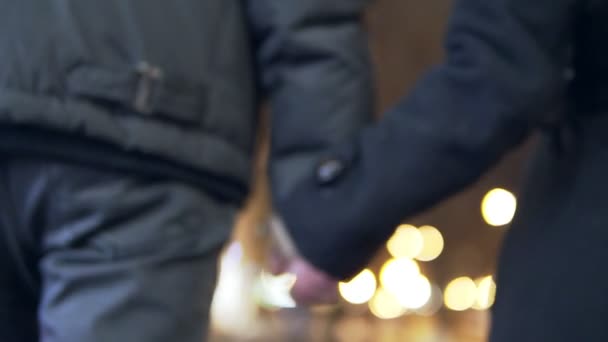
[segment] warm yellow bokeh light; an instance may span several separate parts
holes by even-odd
[[[406,309],[402,307],[392,293],[382,288],[379,288],[374,296],[369,303],[369,307],[372,314],[381,319],[393,319],[401,316],[406,313]]]
[[[504,189],[496,188],[487,193],[482,202],[481,209],[484,220],[491,226],[503,226],[511,223],[516,211],[517,203],[516,197],[510,192]]]
[[[426,304],[422,307],[416,310],[416,314],[424,316],[431,316],[437,313],[441,308],[443,304],[443,295],[441,289],[437,285],[433,284],[431,286],[431,295],[429,299]]]
[[[418,231],[421,235],[423,239],[423,247],[419,253],[415,258],[421,261],[431,261],[435,259],[440,256],[443,250],[444,246],[444,241],[443,237],[441,233],[437,228],[430,226],[421,226]]]
[[[471,308],[475,303],[477,299],[477,287],[474,281],[468,277],[461,277],[455,279],[448,284],[444,292],[444,301],[447,308],[456,311],[463,311]]]
[[[494,303],[496,291],[496,285],[494,281],[492,276],[488,276],[476,280],[477,290],[477,297],[472,309],[481,310],[486,310],[491,308]]]
[[[400,225],[387,243],[387,249],[392,256],[396,258],[414,258],[423,250],[423,237],[419,230],[415,227],[410,225]]]
[[[420,275],[420,270],[418,264],[413,260],[406,258],[401,258],[397,259],[392,259],[386,262],[381,269],[380,274],[380,283],[386,290],[394,294],[399,294],[406,285],[411,281]]]
[[[372,271],[368,269],[366,269],[348,282],[342,282],[338,285],[341,296],[348,302],[354,304],[362,304],[368,302],[373,297],[377,287],[377,283],[376,278]]]
[[[414,310],[422,308],[429,300],[431,296],[431,285],[428,279],[424,276],[419,274],[406,282],[399,288],[399,290],[393,293],[403,307]]]

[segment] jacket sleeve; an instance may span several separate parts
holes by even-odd
[[[247,9],[252,24],[255,40],[255,48],[262,88],[269,101],[271,113],[270,179],[274,203],[279,203],[298,181],[305,177],[319,157],[321,151],[334,144],[354,138],[356,134],[372,118],[372,84],[367,42],[361,20],[366,0],[247,0]]]
[[[404,218],[422,211],[473,182],[509,150],[518,144],[545,120],[546,109],[559,106],[568,82],[564,72],[568,64],[574,17],[577,10],[576,0],[456,0],[445,40],[446,58],[443,63],[427,73],[407,96],[376,125],[364,130],[354,144],[345,144],[328,153],[346,166],[333,183],[320,183],[313,175],[307,178],[292,191],[282,203],[281,212],[298,249],[313,264],[335,276],[345,278],[352,276],[366,264]]]

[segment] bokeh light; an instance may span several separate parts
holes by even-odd
[[[249,263],[245,256],[241,242],[233,241],[227,247],[220,257],[217,283],[210,310],[210,323],[214,331],[245,339],[257,337],[263,330],[259,322],[259,307],[263,301],[273,308],[284,307],[292,307],[296,305],[289,296],[289,288],[293,281],[293,276],[287,281],[281,282],[287,286],[285,291],[274,289],[264,289],[268,292],[259,291],[252,294],[253,289],[263,290],[258,268]],[[266,297],[255,297],[259,294]]]
[[[424,276],[419,274],[406,282],[402,286],[398,291],[393,293],[396,297],[401,305],[407,309],[411,309],[413,310],[422,308],[427,303],[431,297],[431,285],[428,279]]]
[[[492,276],[487,276],[476,280],[477,292],[477,297],[472,309],[481,310],[486,310],[491,308],[494,303],[495,299],[496,289],[496,285],[494,281]]]
[[[389,259],[382,267],[380,273],[380,283],[385,289],[395,295],[399,293],[407,286],[409,282],[414,281],[420,274],[420,270],[418,264],[413,260],[406,258],[401,258],[397,259]]]
[[[352,304],[362,304],[368,302],[373,297],[376,290],[377,284],[376,278],[372,271],[368,269],[365,269],[354,278],[348,282],[342,282],[338,285],[341,296],[348,302]]]
[[[444,301],[447,308],[456,311],[463,311],[471,308],[475,303],[477,299],[477,287],[474,281],[468,277],[461,277],[453,280],[447,285],[444,294]]]
[[[387,241],[387,249],[392,256],[396,258],[415,258],[422,251],[424,242],[422,234],[416,227],[409,225],[400,225],[396,230],[392,237]]]
[[[510,224],[516,212],[517,202],[516,197],[510,192],[504,189],[497,188],[490,191],[486,194],[482,201],[481,209],[483,218],[489,225],[498,227]]]
[[[423,239],[423,247],[419,253],[414,257],[418,260],[423,261],[430,261],[434,260],[440,256],[444,248],[444,241],[443,237],[441,233],[437,228],[430,226],[421,226],[418,231],[421,235]]]
[[[431,286],[431,295],[429,299],[424,306],[416,310],[416,314],[424,316],[431,316],[437,313],[441,308],[443,304],[443,294],[441,289],[437,285],[433,284]]]
[[[374,296],[369,303],[369,308],[373,315],[381,319],[392,319],[397,318],[405,314],[407,310],[402,306],[399,303],[396,297],[390,292],[382,288],[379,288]]]

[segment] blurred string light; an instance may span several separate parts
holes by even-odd
[[[468,277],[461,277],[453,280],[447,285],[444,294],[444,301],[447,308],[456,311],[464,311],[470,309],[476,302],[478,297],[477,292],[477,287],[474,281]]]
[[[219,269],[218,280],[211,307],[211,324],[215,330],[236,337],[251,338],[260,333],[261,329],[258,318],[258,306],[251,293],[252,289],[251,285],[257,277],[258,268],[248,262],[244,256],[242,245],[236,241],[231,243],[221,255]]]
[[[485,196],[482,201],[481,209],[483,218],[489,225],[497,227],[506,225],[511,223],[516,211],[517,203],[516,197],[510,192],[504,189],[497,188],[488,192]]]
[[[387,243],[387,249],[392,256],[396,258],[414,258],[422,251],[424,242],[422,235],[416,227],[404,224],[399,226]]]
[[[383,265],[380,271],[380,283],[385,289],[394,294],[400,292],[405,285],[420,274],[420,269],[416,262],[407,258],[400,258],[398,259],[390,259]]]
[[[431,286],[431,295],[429,299],[426,304],[419,309],[415,310],[416,314],[423,316],[431,316],[436,314],[440,310],[443,305],[443,294],[441,289],[437,285],[433,284]]]
[[[435,227],[429,226],[424,226],[419,229],[411,225],[403,225],[399,226],[387,243],[387,249],[393,258],[405,258],[416,259],[420,261],[431,261],[437,258],[442,253],[444,246],[444,241],[442,235]]]
[[[421,261],[431,261],[439,257],[443,251],[444,245],[444,240],[442,235],[438,229],[434,227],[430,226],[423,226],[418,229],[423,239],[423,247],[419,253],[415,258]]]
[[[420,309],[428,302],[431,297],[431,285],[428,279],[424,276],[419,274],[404,285],[395,295],[402,306],[408,309]]]
[[[215,317],[220,318],[232,315],[232,310],[240,305],[244,295],[243,286],[244,279],[243,274],[243,250],[240,242],[232,242],[221,255],[219,266],[218,280],[214,295],[212,306],[212,312]]]
[[[399,303],[396,297],[392,293],[388,291],[383,288],[379,288],[369,303],[369,308],[373,315],[381,319],[392,319],[397,318],[405,314],[407,310],[401,305]]]
[[[338,286],[341,296],[348,302],[352,304],[363,304],[369,301],[373,297],[377,287],[377,283],[376,278],[372,271],[368,269],[365,269],[354,278],[348,282],[341,282]]]
[[[420,269],[417,263],[413,260],[406,258],[400,258],[396,259],[391,259],[384,264],[380,272],[380,283],[384,289],[397,299],[398,303],[406,309],[418,309],[422,307],[427,303],[431,296],[431,286],[429,280],[420,273]]]
[[[496,289],[496,285],[494,281],[492,276],[485,276],[487,277],[480,278],[475,281],[477,288],[477,297],[475,302],[472,307],[476,310],[486,310],[491,308],[494,303],[495,299]]]

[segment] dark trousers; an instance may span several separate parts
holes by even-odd
[[[236,208],[214,200],[201,191],[182,183],[156,179],[144,179],[124,173],[34,158],[0,156],[0,342],[164,342],[168,341],[201,342],[206,335],[210,302],[215,285],[218,253],[229,236]]]

